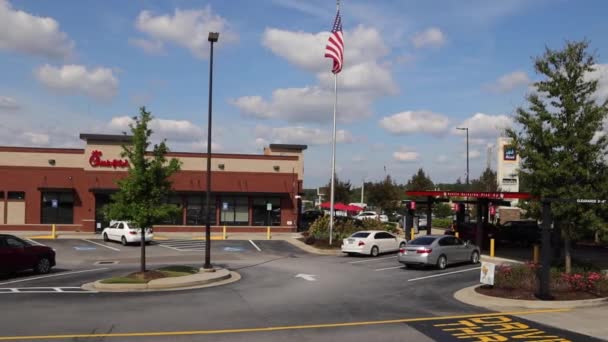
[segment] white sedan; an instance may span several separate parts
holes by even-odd
[[[109,227],[103,229],[102,234],[104,241],[117,241],[121,242],[125,246],[130,243],[141,243],[141,229],[136,227],[132,226],[130,222],[126,221],[112,221]],[[153,240],[153,232],[152,228],[147,228],[145,231],[145,242],[147,243]]]
[[[342,252],[349,255],[358,254],[370,255],[375,257],[382,253],[395,252],[406,246],[406,240],[400,238],[392,234],[385,231],[359,231],[344,239],[341,248]]]

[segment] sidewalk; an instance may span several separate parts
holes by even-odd
[[[523,315],[518,317],[546,325],[587,335],[604,340],[608,339],[608,325],[605,320],[608,315],[608,306],[603,306],[573,309],[570,311],[555,313],[539,313],[531,315]]]

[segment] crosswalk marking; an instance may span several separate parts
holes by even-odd
[[[197,252],[205,250],[205,241],[197,240],[165,240],[159,243],[160,246],[174,250],[182,252]]]
[[[96,291],[85,290],[79,287],[24,287],[20,288],[0,288],[0,294],[30,293],[95,293]]]

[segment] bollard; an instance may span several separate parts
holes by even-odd
[[[413,229],[411,229],[410,233],[411,231],[410,236],[411,240],[414,240],[414,237],[415,233]]]
[[[52,239],[56,239],[56,225],[54,224],[52,224],[52,233],[51,235]]]
[[[459,238],[459,232],[455,232],[455,237],[458,238]]]
[[[538,264],[539,263],[540,255],[540,246],[536,244],[533,247],[533,260],[534,264]]]
[[[223,240],[226,240],[227,238],[226,225],[224,225],[223,228]]]
[[[270,240],[271,239],[271,235],[270,226],[268,226],[267,229],[267,240]]]
[[[495,255],[495,241],[494,239],[490,239],[490,257],[494,257]]]

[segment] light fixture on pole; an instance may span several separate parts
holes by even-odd
[[[466,131],[466,180],[467,190],[469,190],[469,128],[467,127],[457,127],[458,130],[462,130]]]
[[[213,270],[210,259],[210,235],[211,229],[210,225],[211,215],[211,208],[210,204],[211,200],[211,155],[212,151],[211,147],[212,133],[212,100],[213,78],[213,49],[214,45],[219,39],[219,32],[209,32],[208,39],[210,43],[209,83],[208,114],[207,154],[207,160],[206,173],[207,179],[206,202],[206,220],[205,243],[205,262],[203,268],[206,270]]]

